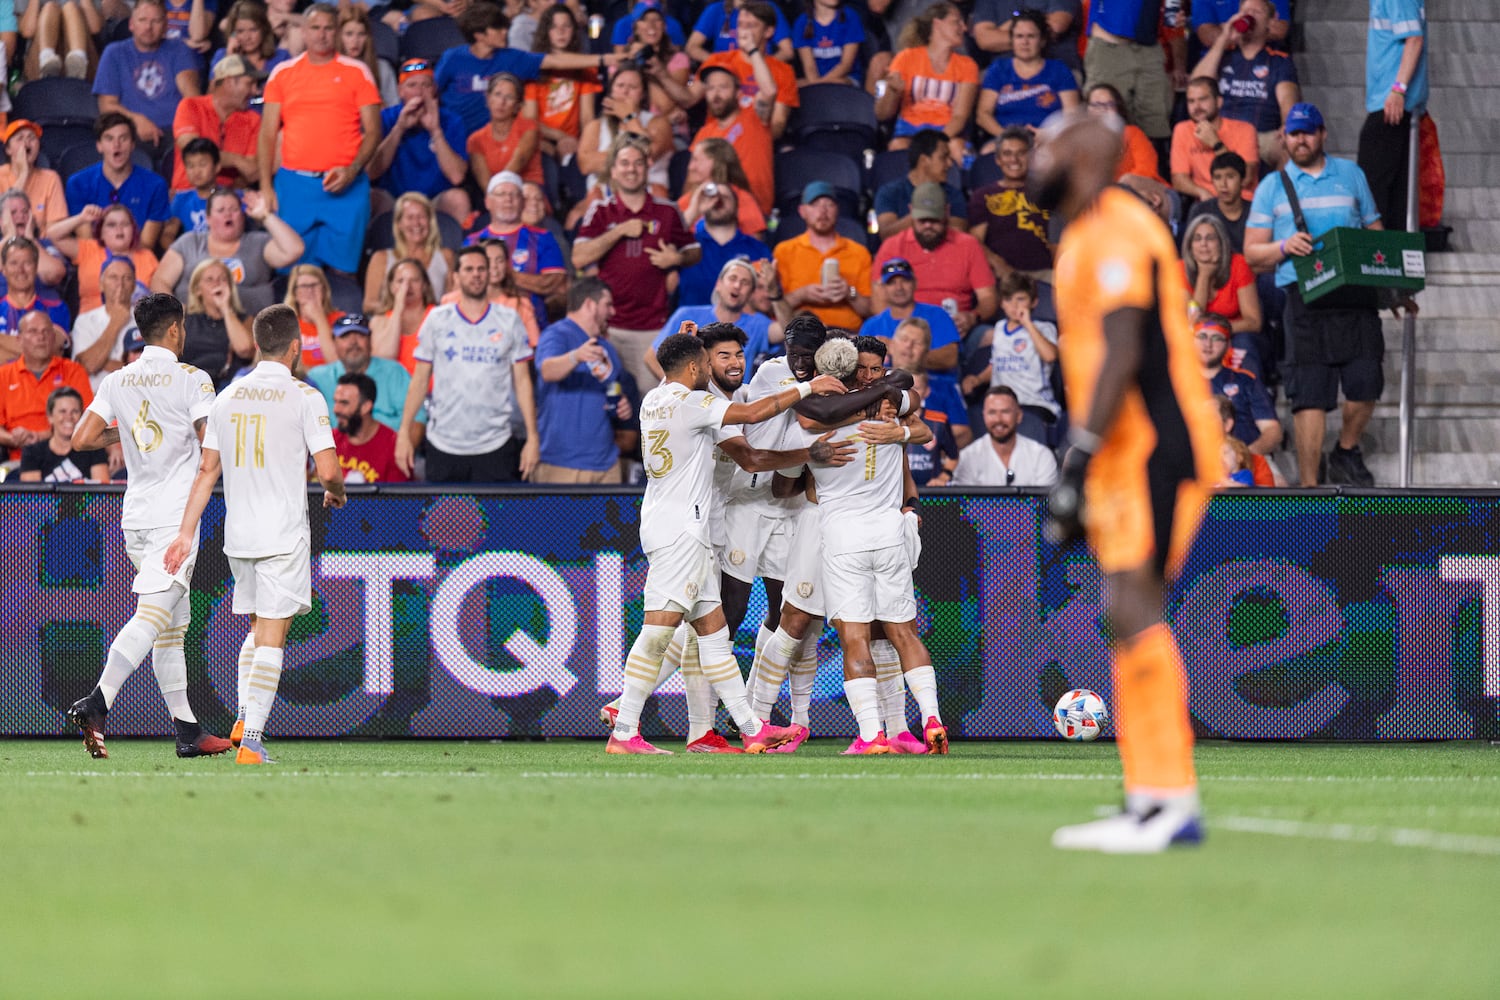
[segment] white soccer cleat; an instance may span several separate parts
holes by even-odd
[[[1161,853],[1174,846],[1196,846],[1202,842],[1204,835],[1200,816],[1196,810],[1168,805],[1154,805],[1139,813],[1127,811],[1094,822],[1064,827],[1054,831],[1051,845],[1063,850],[1089,850],[1112,854],[1140,854]]]

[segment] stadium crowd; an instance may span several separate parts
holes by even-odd
[[[383,6],[243,0],[27,0],[19,16],[0,4],[0,34],[10,87],[0,92],[5,160],[0,169],[0,446],[22,480],[95,479],[123,471],[119,452],[68,454],[69,431],[100,379],[142,350],[130,305],[150,291],[174,293],[187,307],[183,356],[223,388],[253,364],[252,316],[279,301],[301,317],[300,375],[324,394],[336,419],[338,455],[349,481],[613,483],[640,479],[639,400],[662,376],[654,348],[686,322],[735,324],[747,335],[745,380],[784,349],[785,328],[799,312],[887,344],[887,364],[914,373],[932,438],[907,454],[919,486],[1048,486],[1067,427],[1052,283],[1058,229],[1027,186],[1033,136],[1053,112],[1078,108],[1123,122],[1125,145],[1116,175],[1177,233],[1200,354],[1233,440],[1224,455],[1226,485],[1333,482],[1372,486],[1358,439],[1381,393],[1381,330],[1375,309],[1309,310],[1293,287],[1292,256],[1312,252],[1296,191],[1316,234],[1334,225],[1401,227],[1405,217],[1405,124],[1426,102],[1425,17],[1421,0],[1373,0],[1360,166],[1323,155],[1327,127],[1317,108],[1303,102],[1288,51],[1289,0],[1035,0],[1026,8],[913,0],[546,2],[542,0],[410,0]],[[1298,458],[1279,468],[1278,391],[1290,401]],[[1338,444],[1322,454],[1323,420],[1344,393]]]

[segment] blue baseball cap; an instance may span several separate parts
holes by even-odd
[[[358,333],[369,336],[371,332],[369,324],[364,314],[355,312],[356,313],[346,313],[333,322],[331,332],[334,339],[353,333]]]
[[[837,192],[835,187],[827,181],[812,181],[806,185],[803,191],[801,201],[801,205],[809,205],[818,199],[825,197],[837,200]]]
[[[1288,135],[1300,132],[1314,132],[1325,127],[1324,119],[1320,111],[1314,104],[1307,102],[1300,102],[1293,105],[1286,116],[1284,130]]]

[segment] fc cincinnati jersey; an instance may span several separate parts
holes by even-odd
[[[723,419],[730,405],[728,400],[705,391],[691,390],[679,383],[667,382],[650,391],[642,401],[640,414],[642,456],[648,480],[641,511],[640,537],[643,551],[649,553],[670,544],[686,533],[705,545],[710,544],[709,527],[714,501],[714,452]]]

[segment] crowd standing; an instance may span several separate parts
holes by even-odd
[[[1022,11],[984,0],[972,5],[845,0],[640,1],[612,22],[598,4],[460,0],[439,5],[72,0],[57,11],[34,0],[1,36],[15,108],[0,131],[7,161],[0,169],[0,439],[15,475],[95,479],[122,472],[119,448],[70,459],[56,448],[104,375],[129,361],[133,301],[169,291],[185,305],[183,356],[222,389],[254,365],[253,316],[279,300],[295,310],[303,334],[296,375],[321,390],[335,417],[339,458],[351,481],[640,482],[639,402],[663,377],[654,350],[683,323],[734,323],[745,335],[745,378],[786,351],[785,328],[800,312],[885,344],[885,365],[912,372],[931,438],[907,449],[919,485],[1046,487],[1068,427],[1053,281],[1058,229],[1029,183],[1034,136],[1054,113],[1084,109],[1123,130],[1116,180],[1142,197],[1175,231],[1205,372],[1230,416],[1225,482],[1373,485],[1359,439],[1382,393],[1383,338],[1373,304],[1323,309],[1296,293],[1293,264],[1328,227],[1404,227],[1408,125],[1428,99],[1423,0],[1372,0],[1359,163],[1324,154],[1329,124],[1301,95],[1289,52],[1289,0],[1037,0]],[[876,122],[861,150],[828,124],[830,107]],[[86,81],[94,106],[57,108],[69,79]],[[1323,451],[1325,412],[1342,406],[1343,424],[1331,452]],[[1293,413],[1288,435],[1275,414],[1279,395]]]

